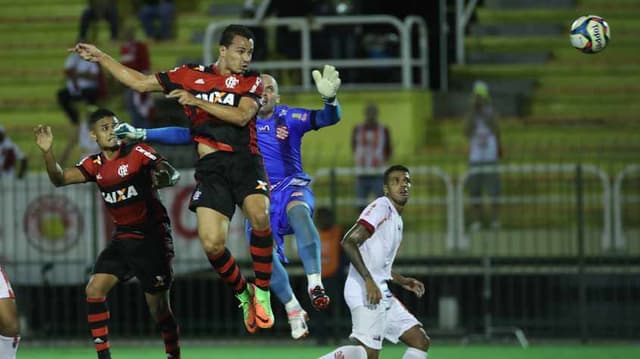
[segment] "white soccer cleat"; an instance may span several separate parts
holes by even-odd
[[[288,317],[288,321],[291,327],[291,337],[296,340],[304,338],[309,334],[309,329],[307,323],[309,318],[307,312],[300,308],[299,309],[293,310],[287,313]]]

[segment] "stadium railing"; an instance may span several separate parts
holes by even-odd
[[[238,19],[212,22],[207,27],[203,42],[203,55],[204,63],[213,63],[214,59],[213,46],[225,26],[232,24],[263,27],[283,26],[300,31],[301,51],[300,60],[287,60],[259,61],[253,62],[252,66],[262,71],[279,69],[292,70],[299,70],[302,81],[300,89],[307,91],[312,90],[311,70],[329,63],[341,69],[374,67],[379,68],[397,67],[401,69],[401,82],[392,85],[400,86],[405,89],[416,88],[427,88],[429,83],[428,58],[428,49],[427,44],[428,38],[427,27],[424,19],[418,16],[407,16],[404,21],[390,15],[369,15],[365,16],[323,16],[315,17],[311,20],[305,17],[267,18],[261,21],[253,19]],[[400,40],[400,56],[381,59],[362,58],[340,59],[335,58],[323,59],[312,59],[312,30],[332,26],[351,27],[355,28],[362,25],[384,25],[393,27],[398,33]],[[381,85],[369,83],[364,84],[343,84],[354,88],[361,87],[369,89]],[[418,45],[418,56],[412,56],[412,45],[415,41]],[[419,81],[415,81],[412,73],[412,69],[418,69]],[[418,39],[413,39],[413,32],[414,26],[418,31]],[[289,90],[299,90],[294,86],[290,86]]]

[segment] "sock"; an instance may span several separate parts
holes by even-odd
[[[106,301],[106,297],[87,297],[88,311],[88,323],[97,353],[99,359],[110,359],[111,357],[109,348],[110,346],[108,336],[108,328],[110,315]]]
[[[270,284],[271,289],[272,293],[274,293],[281,303],[285,304],[294,298],[293,292],[289,281],[289,277],[287,272],[285,268],[277,256],[274,250],[272,273]]]
[[[305,205],[296,205],[287,212],[288,221],[294,232],[299,255],[304,267],[305,274],[321,273],[321,244],[318,232],[313,222],[309,208]]]
[[[7,337],[0,335],[0,358],[15,359],[20,339],[20,336],[12,337]]]
[[[241,293],[246,287],[246,281],[241,272],[239,267],[230,251],[225,247],[224,251],[214,254],[209,254],[208,259],[211,265],[225,282],[233,289],[235,294]]]
[[[362,346],[356,345],[349,346],[343,346],[338,348],[332,352],[325,355],[318,359],[367,359],[367,355],[366,351]]]
[[[160,319],[157,324],[161,332],[162,337],[165,345],[165,351],[168,359],[180,359],[179,331],[179,327],[173,315],[170,311],[166,316]]]
[[[403,359],[426,359],[427,357],[427,352],[422,351],[418,349],[409,347],[405,352],[402,358]]]
[[[324,288],[323,283],[322,285],[321,274],[319,273],[312,273],[314,274],[307,274],[308,286],[309,291],[317,286]]]
[[[273,239],[271,229],[260,231],[253,229],[252,228],[250,242],[250,251],[252,258],[255,277],[255,285],[262,290],[268,291],[270,284],[273,267]]]
[[[291,300],[285,303],[285,309],[287,313],[294,310],[301,309],[301,307],[296,297],[294,295]]]

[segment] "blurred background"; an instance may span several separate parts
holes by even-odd
[[[505,341],[525,346],[531,340],[563,339],[580,342],[634,340],[640,336],[640,149],[640,53],[638,41],[640,2],[633,0],[437,0],[396,2],[353,0],[180,0],[172,1],[0,0],[0,132],[3,140],[0,182],[0,260],[15,289],[25,339],[87,339],[84,287],[97,254],[110,237],[110,224],[96,188],[92,184],[55,189],[49,182],[31,129],[39,123],[53,126],[56,157],[70,167],[94,149],[84,138],[86,116],[97,106],[110,108],[123,120],[144,127],[188,124],[178,103],[159,94],[143,95],[131,93],[101,70],[83,78],[79,65],[70,61],[66,50],[80,40],[93,43],[114,57],[148,74],[186,64],[215,62],[221,29],[232,22],[250,26],[257,37],[252,68],[275,75],[280,84],[281,102],[295,107],[322,108],[310,72],[328,62],[339,69],[343,84],[338,97],[344,109],[340,124],[306,135],[303,150],[304,165],[312,178],[318,206],[329,209],[335,223],[346,230],[356,220],[360,209],[378,193],[358,191],[362,175],[379,176],[382,167],[366,168],[357,161],[358,125],[371,117],[390,134],[383,164],[403,163],[412,169],[413,195],[404,213],[404,242],[394,266],[398,272],[422,279],[427,287],[427,296],[420,301],[400,290],[395,292],[425,326],[433,338],[472,341]],[[161,191],[172,218],[176,244],[173,304],[185,338],[246,338],[238,310],[230,292],[211,270],[197,240],[195,216],[185,208],[193,186],[194,148],[154,146],[183,173],[179,186]],[[119,285],[110,295],[112,335],[117,338],[157,338],[155,327],[147,312],[136,280]],[[311,343],[327,344],[344,341],[350,331],[350,318],[340,290],[344,267],[333,273],[332,309],[325,316],[311,311]],[[612,40],[602,53],[586,56],[570,46],[568,34],[572,20],[587,13],[602,16],[611,26]],[[235,217],[228,242],[232,252],[250,269],[242,218]],[[291,240],[289,244],[291,284],[307,309],[306,280]],[[288,338],[289,330],[283,306],[273,302],[278,321],[274,330],[257,336]]]

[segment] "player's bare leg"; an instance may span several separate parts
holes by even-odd
[[[20,331],[16,303],[14,298],[2,298],[0,301],[0,358],[15,359],[20,338],[19,333]]]
[[[418,325],[412,327],[406,331],[400,336],[400,340],[408,346],[407,351],[403,354],[403,359],[426,359],[428,350],[430,346],[430,339],[422,327]]]
[[[269,210],[269,197],[262,194],[251,194],[244,199],[242,209],[251,226],[250,248],[256,280],[255,285],[254,305],[256,314],[256,322],[259,328],[269,328],[273,326],[275,320],[270,303],[270,293],[269,289],[273,265],[273,239],[270,225]]]
[[[169,290],[165,290],[157,293],[145,293],[145,297],[151,316],[152,316],[161,332],[165,347],[165,351],[168,359],[180,359],[179,327],[170,306],[170,299]]]
[[[225,215],[212,209],[204,207],[197,207],[196,212],[198,223],[198,232],[202,247],[211,265],[225,282],[230,286],[239,302],[243,312],[243,321],[248,332],[255,333],[257,329],[255,314],[255,309],[253,305],[253,294],[250,287],[242,274],[238,265],[233,256],[225,246],[229,225],[229,218]]]
[[[88,314],[87,319],[96,350],[98,359],[111,358],[110,349],[110,345],[108,337],[109,331],[109,323],[110,313],[107,304],[107,295],[112,288],[118,283],[118,278],[112,274],[96,273],[90,279],[85,289],[87,302]]]

